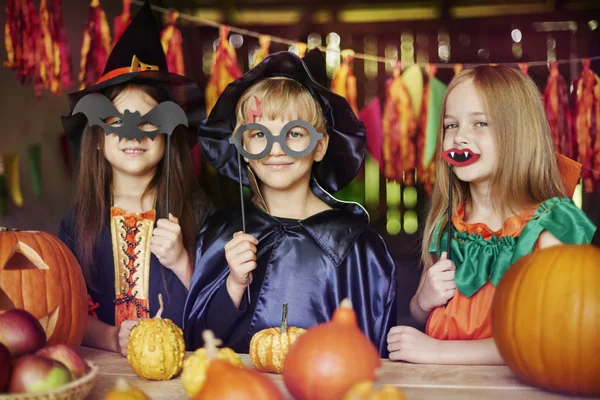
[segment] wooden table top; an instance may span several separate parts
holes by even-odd
[[[507,366],[467,366],[421,365],[399,362],[393,362],[383,358],[382,365],[381,382],[402,388],[408,399],[437,399],[484,400],[507,399],[513,400],[524,399],[530,400],[545,399],[565,399],[569,397],[543,391],[520,382]],[[186,399],[180,379],[176,378],[168,381],[148,381],[138,378],[124,357],[117,354],[81,346],[80,351],[84,358],[99,366],[99,371],[94,387],[90,393],[89,399],[102,399],[112,388],[117,377],[123,377],[130,383],[138,387],[154,400],[166,399],[164,400]],[[292,400],[286,389],[281,375],[273,374],[265,374],[276,383],[286,398]],[[240,354],[245,366],[253,367],[248,354]]]

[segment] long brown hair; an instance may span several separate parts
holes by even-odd
[[[490,180],[490,189],[495,209],[504,219],[553,197],[568,197],[560,177],[556,156],[549,127],[539,92],[535,84],[530,78],[519,71],[508,67],[498,66],[480,66],[464,70],[451,81],[443,99],[438,135],[435,182],[430,210],[427,218],[422,245],[422,260],[426,269],[435,262],[428,250],[437,223],[447,224],[447,215],[449,184],[449,166],[439,155],[444,136],[444,121],[447,99],[452,90],[465,81],[472,80],[479,96],[482,100],[495,145],[498,165]],[[470,200],[469,184],[453,178],[452,196],[453,200],[453,210],[459,204]]]
[[[108,217],[110,192],[112,183],[112,167],[98,148],[104,145],[105,132],[96,125],[86,130],[82,137],[77,188],[75,199],[75,221],[74,230],[81,264],[87,284],[93,291],[94,261],[93,254],[96,240]],[[198,230],[193,198],[198,188],[194,175],[189,146],[187,142],[185,128],[179,127],[171,135],[170,198],[170,212],[179,219],[184,246],[190,260],[190,265],[194,266],[195,238]],[[157,218],[168,218],[165,214],[166,186],[166,156],[159,163],[154,177],[146,189],[144,195],[154,190],[158,195],[156,208]],[[112,101],[124,90],[131,88],[142,91],[158,102],[164,101],[170,98],[165,88],[130,83],[111,87],[103,93]]]

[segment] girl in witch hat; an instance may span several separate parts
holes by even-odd
[[[409,326],[396,326],[389,331],[388,340],[391,359],[419,363],[454,364],[503,364],[492,338],[491,309],[495,287],[512,263],[535,250],[559,244],[589,244],[596,228],[583,211],[577,208],[570,199],[578,182],[581,165],[554,152],[552,139],[539,93],[533,81],[518,70],[500,66],[480,66],[460,72],[450,83],[443,102],[438,147],[442,152],[436,163],[436,177],[430,213],[427,219],[422,246],[423,273],[419,287],[410,304],[411,313],[416,320],[426,325],[426,334]]]
[[[248,352],[250,340],[255,332],[280,324],[283,303],[289,303],[288,324],[304,328],[328,321],[341,301],[348,296],[353,302],[359,325],[384,357],[387,353],[386,335],[396,319],[396,269],[383,239],[368,227],[369,215],[359,204],[339,201],[330,194],[341,189],[354,178],[362,164],[365,151],[365,130],[346,100],[317,83],[306,65],[325,67],[322,54],[317,49],[302,59],[289,52],[274,53],[226,88],[200,130],[200,140],[206,159],[221,173],[242,185],[252,187],[252,199],[241,202],[239,209],[226,209],[212,215],[201,230],[197,247],[196,266],[184,314],[184,333],[189,350],[200,347],[202,330],[211,329],[228,346],[239,352]]]
[[[139,319],[154,316],[159,308],[158,295],[162,295],[165,304],[162,315],[180,325],[184,303],[194,264],[195,235],[211,209],[210,203],[195,183],[189,147],[197,142],[197,128],[202,117],[201,91],[189,78],[168,72],[165,56],[161,46],[159,29],[147,1],[115,45],[102,76],[97,84],[68,96],[72,112],[62,120],[66,135],[81,148],[78,182],[74,206],[62,221],[59,236],[72,250],[81,264],[90,294],[90,315],[83,344],[126,354],[129,332]]]

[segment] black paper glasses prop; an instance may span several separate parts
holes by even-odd
[[[278,143],[284,153],[289,156],[295,158],[301,158],[311,153],[315,148],[319,140],[323,138],[323,134],[318,132],[310,123],[302,120],[293,120],[284,125],[279,135],[273,135],[268,128],[261,124],[257,123],[250,123],[242,125],[237,129],[229,140],[230,144],[234,144],[237,150],[238,164],[238,174],[240,193],[243,232],[246,233],[245,212],[244,206],[242,172],[242,166],[241,157],[248,159],[257,160],[265,157],[270,154],[274,143]],[[250,285],[249,276],[247,276],[247,291],[248,301],[250,304]]]
[[[123,115],[117,110],[112,102],[104,95],[97,93],[92,93],[81,98],[75,106],[72,114],[82,113],[86,116],[89,126],[98,126],[102,128],[106,135],[116,133],[120,140],[124,138],[141,142],[144,137],[154,140],[157,134],[167,134],[166,165],[166,216],[169,217],[170,209],[169,201],[170,195],[170,169],[171,135],[178,125],[188,126],[188,119],[182,108],[174,102],[169,101],[161,102],[142,117],[139,111],[131,112],[126,109]],[[121,121],[121,126],[109,125],[105,123],[109,118]]]

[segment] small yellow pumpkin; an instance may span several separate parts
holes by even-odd
[[[401,390],[393,386],[387,385],[383,385],[377,381],[362,381],[351,387],[342,400],[408,400]]]
[[[161,294],[159,294],[160,309],[154,318],[142,320],[131,330],[127,352],[127,359],[130,365],[139,377],[150,380],[167,380],[177,375],[181,370],[185,353],[185,345],[182,330],[169,319],[162,319],[161,315],[164,308]]]
[[[184,390],[186,394],[189,398],[194,398],[200,391],[206,379],[206,372],[210,363],[210,361],[205,348],[201,348],[197,350],[184,361],[181,378]],[[240,357],[235,351],[230,348],[221,348],[216,351],[215,359],[218,359],[226,361],[233,365],[240,367],[243,367],[243,363]]]
[[[145,393],[135,386],[129,385],[127,381],[123,378],[118,378],[115,385],[114,389],[105,396],[104,400],[151,400]]]
[[[288,327],[288,304],[284,302],[282,320],[280,328],[270,328],[259,331],[251,338],[249,356],[256,368],[263,372],[281,373],[289,347],[294,343],[299,336],[306,332],[306,330],[298,327]]]

